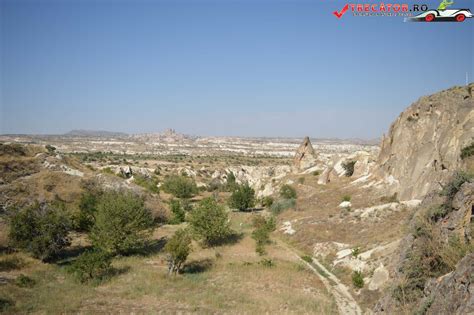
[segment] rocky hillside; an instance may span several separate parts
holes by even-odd
[[[403,112],[391,126],[387,135],[383,137],[378,162],[378,168],[375,172],[378,178],[384,179],[386,183],[391,185],[390,190],[398,193],[401,200],[420,199],[432,190],[440,190],[445,182],[462,163],[460,155],[461,149],[469,145],[474,140],[474,101],[472,97],[473,83],[466,87],[456,87],[428,96],[422,97]]]

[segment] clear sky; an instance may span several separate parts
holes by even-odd
[[[404,23],[402,17],[355,17],[348,13],[338,20],[331,12],[342,9],[346,2],[341,0],[285,1],[256,0],[228,1],[111,1],[46,1],[0,0],[1,46],[1,64],[0,133],[62,133],[74,129],[93,129],[135,133],[160,131],[168,127],[184,133],[202,135],[351,137],[372,138],[381,136],[400,112],[421,96],[456,85],[464,85],[466,71],[473,77],[473,38],[474,18],[461,23]],[[455,7],[473,7],[469,0],[455,0]],[[437,5],[438,1],[426,0],[418,3]]]

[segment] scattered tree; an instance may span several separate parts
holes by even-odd
[[[110,273],[112,269],[111,264],[111,255],[99,250],[90,250],[83,253],[73,262],[68,270],[70,272],[75,276],[77,280],[83,283],[94,281],[100,281],[105,279]]]
[[[235,208],[241,210],[245,210],[250,208],[254,206],[255,204],[255,192],[246,182],[246,184],[238,186],[238,188],[237,189],[233,191],[232,195],[231,195],[228,203],[231,208]]]
[[[38,258],[45,261],[53,257],[62,249],[70,243],[68,236],[70,228],[70,221],[64,208],[58,205],[40,204],[36,204],[18,211],[11,219],[9,235],[9,239],[13,246],[24,249],[32,253],[34,257]]]
[[[110,254],[126,254],[143,246],[152,231],[153,223],[153,218],[151,212],[145,208],[143,198],[132,193],[116,192],[105,192],[97,206],[97,211],[95,219],[95,224],[92,229],[90,236],[93,246]]]
[[[194,210],[190,214],[189,221],[194,234],[201,238],[206,245],[211,246],[217,245],[227,239],[231,233],[229,222],[228,215],[224,208],[211,198],[207,198],[202,200]]]
[[[272,217],[266,219],[262,216],[256,216],[253,221],[253,225],[255,229],[252,234],[252,238],[256,241],[256,252],[260,255],[265,255],[265,245],[269,243],[270,237],[270,233],[275,230],[276,226],[275,219]]]
[[[164,191],[173,195],[178,198],[190,198],[199,192],[198,191],[197,186],[195,182],[192,178],[182,176],[174,175],[166,179],[162,186]]]
[[[178,224],[184,222],[185,220],[185,211],[182,205],[181,204],[180,200],[179,200],[174,199],[170,201],[170,208],[173,215],[172,219],[171,219],[170,223],[174,224]]]
[[[352,280],[354,287],[358,288],[362,288],[364,285],[364,281],[363,276],[361,272],[362,271],[354,271],[352,275]]]
[[[168,263],[168,268],[169,274],[176,274],[181,271],[182,268],[191,250],[191,238],[189,232],[185,229],[178,229],[175,233],[171,239],[166,243],[165,250],[168,255],[167,259]]]

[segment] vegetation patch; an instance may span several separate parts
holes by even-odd
[[[471,143],[471,144],[461,149],[461,156],[460,154],[461,159],[465,159],[474,155],[474,142]]]

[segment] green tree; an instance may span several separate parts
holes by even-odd
[[[95,219],[95,224],[92,229],[90,236],[93,246],[109,254],[126,254],[143,246],[151,233],[153,228],[153,218],[150,210],[145,208],[143,198],[131,193],[117,192],[106,192],[101,198],[97,206],[97,211]]]
[[[274,217],[269,217],[271,218],[266,219],[262,216],[256,216],[253,221],[254,230],[252,233],[252,237],[256,242],[256,252],[261,255],[265,255],[265,245],[269,243],[270,239],[270,233],[275,230],[276,226]]]
[[[198,191],[197,186],[195,182],[192,178],[182,176],[174,175],[166,179],[161,187],[162,187],[164,191],[173,195],[178,198],[190,198],[199,192]]]
[[[246,182],[246,184],[238,186],[239,187],[235,190],[233,192],[229,199],[228,203],[231,208],[235,208],[240,210],[244,210],[253,207],[255,204],[255,192]]]
[[[44,261],[48,260],[55,256],[61,249],[70,244],[68,236],[70,229],[70,221],[64,208],[56,205],[41,204],[37,203],[29,207],[22,209],[12,216],[10,224],[9,238],[12,245],[19,248],[24,249],[33,254],[33,256]]]
[[[95,250],[90,250],[83,253],[73,262],[68,270],[70,272],[75,276],[77,280],[83,283],[95,281],[99,281],[103,280],[109,275],[112,270],[111,263],[111,256],[103,251]]]
[[[233,191],[238,188],[238,184],[236,182],[236,178],[233,172],[231,172],[227,175],[226,186],[226,191],[232,192]]]
[[[170,201],[170,208],[173,215],[173,216],[170,223],[174,224],[178,224],[184,222],[185,220],[185,211],[182,205],[180,200],[179,200],[174,199]]]
[[[185,229],[178,229],[175,233],[171,239],[166,243],[165,250],[167,253],[168,268],[169,274],[176,274],[180,272],[191,250],[191,238],[189,232]]]
[[[194,234],[201,238],[206,245],[211,246],[217,245],[227,239],[231,233],[229,222],[228,215],[224,208],[211,198],[204,198],[190,214],[189,221]]]
[[[280,189],[280,196],[285,199],[296,199],[297,195],[296,190],[291,186],[287,184],[284,184]]]

